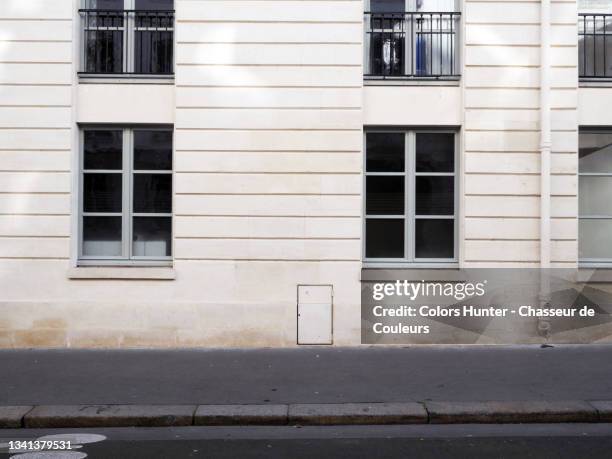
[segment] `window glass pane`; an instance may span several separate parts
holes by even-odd
[[[581,219],[579,222],[579,258],[584,259],[612,259],[612,219],[603,219],[589,220]]]
[[[370,0],[370,12],[380,13],[389,12],[396,13],[405,11],[405,0]]]
[[[136,31],[135,36],[135,51],[134,56],[135,72],[145,74],[173,74],[173,32],[165,30],[171,26],[171,18],[168,16],[164,17],[159,15],[154,17],[138,16],[138,27],[147,27],[156,29],[157,30]]]
[[[612,199],[610,199],[612,195],[612,177],[581,176],[579,179],[579,211],[580,215],[589,216],[612,216]]]
[[[134,217],[133,222],[133,255],[136,256],[162,257],[171,256],[171,218],[167,217]]]
[[[416,176],[416,215],[454,215],[454,177],[441,176]]]
[[[404,185],[405,180],[403,176],[371,176],[366,178],[366,213],[369,215],[404,215],[404,198],[405,200]]]
[[[404,258],[404,219],[366,219],[366,258]]]
[[[174,10],[174,0],[135,0],[135,10]]]
[[[133,208],[135,213],[172,213],[172,204],[171,200],[172,192],[172,174],[134,174],[133,187]]]
[[[366,136],[366,170],[369,172],[403,172],[405,165],[405,150],[404,146],[405,140],[405,133],[368,133]]]
[[[123,18],[122,14],[109,13],[105,14],[100,13],[94,14],[92,13],[86,16],[88,23],[85,27],[92,27],[84,31],[86,47],[85,66],[85,71],[89,73],[121,73],[123,70],[123,29]],[[105,29],[99,30],[94,27],[104,27]]]
[[[416,172],[454,172],[454,167],[455,135],[451,133],[416,133]]]
[[[404,51],[405,33],[403,30],[403,15],[397,17],[377,16],[373,15],[371,19],[371,27],[374,31],[369,34],[370,38],[369,74],[374,75],[381,75],[398,76],[403,75],[404,71],[405,52]]]
[[[122,174],[118,173],[101,174],[93,173],[84,173],[83,194],[84,201],[83,212],[118,213],[122,211]]]
[[[122,256],[122,217],[83,217],[83,256]]]
[[[124,0],[85,0],[84,8],[89,9],[115,10],[124,10]]]
[[[454,256],[454,220],[450,219],[415,219],[415,258],[435,258],[452,259]]]
[[[134,131],[134,170],[172,170],[172,131],[139,131]]]
[[[106,130],[84,131],[84,170],[91,170],[101,169],[112,170],[122,170],[123,132],[118,130],[110,131]]]
[[[591,172],[608,173],[612,173],[612,133],[581,133],[579,136],[579,171],[585,173]]]
[[[457,0],[411,0],[415,6],[415,11],[422,12],[449,12],[458,11]]]

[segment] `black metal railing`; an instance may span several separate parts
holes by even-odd
[[[160,75],[172,75],[174,71],[174,11],[83,9],[79,11],[82,23],[82,52],[80,73],[105,75],[113,74]]]
[[[365,27],[365,51],[364,74],[365,78],[402,79],[410,78],[439,79],[451,79],[460,77],[459,46],[459,36],[461,12],[431,12],[415,13],[409,12],[391,13],[366,12],[364,17]]]
[[[612,14],[579,14],[578,28],[579,40],[579,77],[585,79],[591,78],[595,79],[612,78]]]

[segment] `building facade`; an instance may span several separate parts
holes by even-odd
[[[460,0],[4,0],[0,8],[0,347],[155,347],[294,346],[300,344],[358,345],[361,339],[360,284],[364,270],[388,267],[564,267],[605,268],[612,259],[612,159],[612,39],[612,2]],[[612,329],[603,327],[590,340],[608,340]]]

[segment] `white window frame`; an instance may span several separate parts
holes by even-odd
[[[133,166],[134,150],[133,133],[140,130],[173,132],[173,126],[154,126],[140,125],[127,127],[123,125],[84,125],[79,128],[79,162],[78,185],[78,243],[77,266],[110,266],[114,265],[125,266],[135,265],[144,266],[172,266],[174,251],[174,157],[174,134],[173,134],[172,157],[172,170],[139,170],[135,172]],[[84,216],[119,216],[119,213],[87,213],[83,212],[84,194],[84,176],[85,172],[96,173],[120,173],[122,177],[122,238],[121,244],[122,250],[121,256],[89,256],[83,255],[83,242]],[[84,170],[84,133],[89,130],[121,130],[123,134],[123,143],[122,170]],[[148,213],[142,214],[133,212],[133,177],[135,173],[163,174],[171,175],[171,190],[172,212],[168,213]],[[158,257],[133,256],[133,218],[138,216],[155,217],[167,217],[171,219],[170,256]]]
[[[460,222],[459,203],[459,179],[460,175],[459,152],[459,134],[457,130],[450,129],[372,128],[365,127],[363,141],[363,170],[362,193],[363,197],[362,214],[362,260],[365,267],[441,267],[457,267],[459,262],[459,226]],[[415,211],[416,203],[416,176],[454,176],[454,214],[446,216],[416,215]],[[366,258],[366,222],[368,218],[377,219],[404,219],[404,258]],[[437,219],[440,218],[454,220],[453,251],[453,258],[416,258],[415,223],[416,219]],[[422,133],[454,134],[454,172],[448,173],[416,172],[416,135]],[[404,215],[368,215],[366,207],[367,192],[366,188],[367,176],[404,176]],[[368,133],[401,133],[405,134],[404,151],[405,166],[403,172],[367,172],[367,137]]]

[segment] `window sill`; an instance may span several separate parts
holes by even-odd
[[[441,262],[416,262],[412,263],[402,262],[385,262],[365,261],[361,264],[363,269],[459,269],[459,263],[455,261]]]
[[[110,75],[96,74],[78,73],[79,84],[145,84],[149,85],[156,84],[162,84],[173,85],[175,79],[174,75],[142,75],[124,74]]]
[[[460,77],[436,78],[388,78],[368,77],[364,77],[364,86],[460,86]]]
[[[363,266],[361,273],[361,282],[389,282],[397,280],[406,280],[415,281],[432,280],[452,282],[466,281],[466,276],[464,271],[460,269],[458,264],[440,264],[435,265],[431,264],[426,265],[422,264],[400,265],[396,264],[392,266]]]
[[[116,266],[112,267],[78,267],[69,269],[68,274],[68,279],[83,280],[172,280],[176,280],[176,271],[171,267],[144,267],[140,266],[136,267],[125,267]]]

